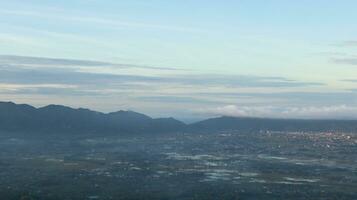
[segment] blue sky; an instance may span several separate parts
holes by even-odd
[[[0,100],[29,103],[40,106],[50,103],[55,103],[78,107],[87,107],[105,112],[120,109],[141,111],[154,116],[172,116],[187,120],[220,115],[278,117],[321,118],[357,118],[357,50],[356,1],[339,0],[323,1],[244,0],[207,1],[199,0],[132,0],[128,1],[90,0],[53,1],[35,0],[23,1],[1,1],[0,16]]]

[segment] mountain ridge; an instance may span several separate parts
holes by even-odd
[[[143,114],[131,111],[120,111],[108,113],[104,113],[90,110],[91,109],[79,108],[77,109],[65,106],[51,104],[47,106],[36,108],[26,104],[16,104],[12,102],[0,102],[0,131],[17,132],[60,132],[77,132],[96,133],[100,132],[121,133],[137,133],[145,131],[152,132],[167,132],[180,130],[185,124],[175,119],[166,118],[154,119]],[[171,122],[169,123],[159,123],[164,120]]]
[[[172,117],[164,118],[153,118],[144,114],[132,111],[126,111],[122,110],[114,112],[105,113],[83,108],[72,108],[67,106],[50,104],[46,106],[37,108],[27,104],[16,104],[12,102],[0,102],[0,131],[15,132],[38,132],[55,133],[59,132],[78,133],[118,133],[122,134],[143,133],[160,133],[185,131],[200,132],[225,131],[230,131],[235,130],[248,132],[253,131],[327,131],[334,132],[338,131],[357,132],[357,120],[337,120],[315,119],[311,120],[307,119],[285,119],[263,118],[241,117],[233,117],[225,116],[207,119],[191,124],[186,124]]]

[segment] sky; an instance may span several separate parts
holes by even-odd
[[[84,107],[103,112],[122,110],[132,110],[145,113],[154,117],[175,117],[187,122],[223,115],[236,116],[286,118],[324,118],[357,119],[357,11],[357,1],[351,0],[301,0],[297,1],[275,0],[226,0],[222,1],[192,0],[72,0],[52,1],[48,0],[6,1],[0,0],[0,100],[26,103],[39,107],[49,104],[61,104],[74,107]]]

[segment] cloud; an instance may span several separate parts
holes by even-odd
[[[200,114],[205,114],[219,116],[247,117],[277,118],[290,118],[313,119],[357,119],[357,107],[349,106],[345,105],[323,106],[292,107],[270,106],[245,106],[229,105],[220,107],[199,109],[193,111]]]
[[[62,68],[67,67],[107,67],[130,68],[139,68],[157,70],[170,70],[168,71],[182,70],[184,71],[185,69],[170,68],[160,67],[145,66],[141,65],[123,64],[90,60],[86,60],[66,59],[58,58],[36,57],[24,56],[12,55],[0,55],[0,65],[16,65],[26,67],[58,67]]]
[[[341,81],[345,82],[356,83],[357,83],[357,79],[342,79]]]
[[[145,83],[149,82],[153,83],[161,81],[160,77],[155,77],[135,75],[120,75],[87,73],[83,72],[79,72],[75,70],[46,68],[40,69],[31,69],[15,68],[11,66],[0,67],[0,82],[7,83],[35,84],[64,84],[85,85],[110,86],[114,86],[119,84],[132,83]]]
[[[244,117],[256,117],[260,116],[262,117],[267,116],[273,112],[271,111],[274,107],[247,107],[245,106],[239,107],[235,105],[227,105],[225,106],[212,108],[200,109],[195,110],[195,112],[205,114],[214,115],[225,116]]]
[[[350,47],[357,47],[357,40],[347,40],[349,41],[344,41],[340,43],[339,42],[339,46]]]
[[[316,86],[321,86],[325,84],[317,82],[307,82],[292,80],[281,77],[269,77],[257,76],[235,75],[219,75],[203,74],[201,75],[188,75],[172,77],[170,81],[175,81],[183,84],[198,85],[207,85],[205,86],[214,85],[219,85],[229,87],[261,87],[265,88],[272,87],[274,88],[279,87],[293,87]]]
[[[82,25],[85,23],[92,25],[98,25],[105,26],[109,28],[123,28],[146,29],[151,30],[172,31],[176,32],[197,33],[206,33],[207,31],[195,28],[190,27],[176,26],[161,24],[155,24],[147,22],[138,22],[119,20],[120,19],[115,20],[107,18],[94,17],[86,15],[86,16],[78,14],[74,16],[68,15],[58,15],[52,13],[35,11],[19,10],[0,10],[0,13],[8,15],[24,16],[29,17],[49,19],[80,23]]]
[[[205,97],[211,97],[231,99],[237,99],[241,98],[250,99],[255,99],[268,100],[271,102],[274,100],[280,100],[285,103],[294,104],[299,104],[299,105],[303,104],[318,105],[341,104],[345,104],[347,99],[349,100],[349,104],[357,104],[357,93],[352,89],[345,91],[334,91],[302,92],[299,91],[295,92],[276,92],[278,91],[268,92],[265,91],[261,92],[221,92],[199,93],[200,96]]]
[[[0,63],[5,64],[27,65],[37,65],[54,66],[52,65],[59,66],[101,66],[112,65],[111,63],[105,62],[94,61],[82,60],[62,59],[56,58],[36,57],[25,56],[7,55],[0,55]]]
[[[47,95],[64,96],[62,95],[69,96],[94,96],[105,95],[105,91],[100,90],[96,90],[84,89],[79,87],[75,85],[59,84],[4,84],[0,83],[0,94],[6,94],[11,95],[15,94],[28,95]]]
[[[175,73],[179,69],[167,68],[160,68],[141,66],[117,64],[96,61],[84,60],[78,60],[51,58],[30,57],[20,56],[0,56],[0,81],[7,83],[49,84],[72,84],[79,85],[83,84],[98,85],[103,84],[103,86],[123,84],[149,84],[182,85],[213,87],[215,86],[226,87],[257,87],[270,88],[293,87],[320,86],[325,84],[316,82],[307,82],[292,80],[281,77],[267,77],[255,76],[233,75],[192,74],[184,73]],[[117,66],[120,68],[132,68],[141,67],[150,71],[159,70],[171,70],[172,74],[160,75],[139,75],[136,71],[120,74],[120,71],[114,73],[102,71],[88,70],[88,68],[100,68],[107,66]],[[87,68],[86,71],[83,67]]]
[[[154,86],[179,87],[187,86],[198,87],[235,87],[252,88],[257,87],[268,88],[272,88],[312,86],[319,86],[322,84],[295,81],[273,80],[267,80],[261,77],[247,76],[238,76],[234,77],[230,76],[209,76],[205,78],[202,76],[189,76],[178,75],[156,76],[133,75],[129,74],[101,74],[81,72],[73,70],[58,69],[54,70],[50,68],[36,69],[23,69],[6,66],[4,67],[0,67],[1,72],[0,75],[0,82],[7,83],[36,84],[66,84],[83,85],[103,87],[116,87],[122,85],[137,85],[141,88],[143,84],[147,86],[154,85]]]
[[[347,58],[338,58],[332,59],[333,62],[337,64],[353,65],[357,65],[357,58],[355,57],[347,57],[349,58],[345,57]]]
[[[158,95],[156,96],[140,96],[135,99],[138,99],[140,101],[144,101],[154,103],[162,103],[187,104],[215,104],[218,102],[202,98],[196,97],[183,96],[175,95],[167,96],[169,95]]]
[[[288,78],[271,76],[272,77],[222,74],[202,74],[176,70],[157,69],[145,68],[149,72],[156,71],[153,73],[139,73],[134,66],[118,65],[120,69],[130,69],[123,71],[119,70],[113,73],[107,71],[91,70],[99,68],[112,67],[113,63],[87,60],[78,60],[55,58],[49,58],[18,56],[0,56],[0,97],[15,101],[17,99],[30,99],[29,103],[37,104],[35,99],[46,99],[47,103],[57,103],[75,101],[79,99],[94,108],[102,107],[106,110],[116,110],[108,109],[108,105],[125,105],[129,109],[147,112],[148,114],[164,112],[168,109],[174,115],[188,116],[190,111],[200,106],[217,107],[221,105],[229,105],[242,104],[246,105],[239,110],[226,107],[207,111],[212,114],[219,113],[238,114],[243,116],[268,115],[280,107],[286,106],[291,102],[301,105],[322,102],[328,104],[343,104],[348,99],[357,99],[353,96],[337,98],[332,98],[328,94],[296,93],[292,91],[309,89],[318,90],[325,86],[323,83],[293,80]],[[74,102],[66,105],[77,105],[81,102]],[[250,91],[245,93],[231,92],[233,91]],[[277,91],[290,91],[290,93],[281,93]],[[169,73],[156,73],[163,70]],[[260,106],[262,105],[271,105],[272,107]],[[332,100],[326,103],[326,99]]]
[[[62,89],[74,89],[78,87],[74,85],[58,84],[6,84],[0,83],[0,89],[3,90],[16,90],[26,88],[45,88]]]

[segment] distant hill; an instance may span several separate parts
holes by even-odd
[[[24,104],[17,104],[10,102],[0,102],[0,131],[7,132],[20,132],[24,133],[28,132],[45,133],[61,133],[108,134],[113,133],[117,134],[136,133],[160,133],[184,131],[195,132],[207,132],[237,130],[244,131],[323,131],[335,132],[338,131],[353,132],[357,132],[357,121],[351,120],[312,120],[290,119],[243,118],[235,117],[222,117],[209,119],[188,125],[173,118],[163,118],[155,119],[143,114],[131,111],[120,111],[107,114],[86,109],[81,108],[77,109],[59,105],[49,105],[41,108],[37,108]]]
[[[229,117],[219,117],[198,122],[190,125],[190,129],[198,131],[200,130],[215,131],[233,130],[250,131],[302,131],[321,132],[319,131],[330,132],[342,131],[349,132],[357,132],[357,120],[314,120],[292,119],[278,119],[256,118]]]
[[[159,132],[168,132],[181,130],[187,126],[183,123],[173,118],[168,118],[154,119],[146,115],[130,111],[120,111],[106,114],[81,108],[75,109],[59,105],[49,105],[41,108],[37,108],[27,105],[21,104],[17,104],[10,102],[0,102],[0,131],[15,132],[44,132],[55,133],[59,132],[94,133],[124,133]]]

